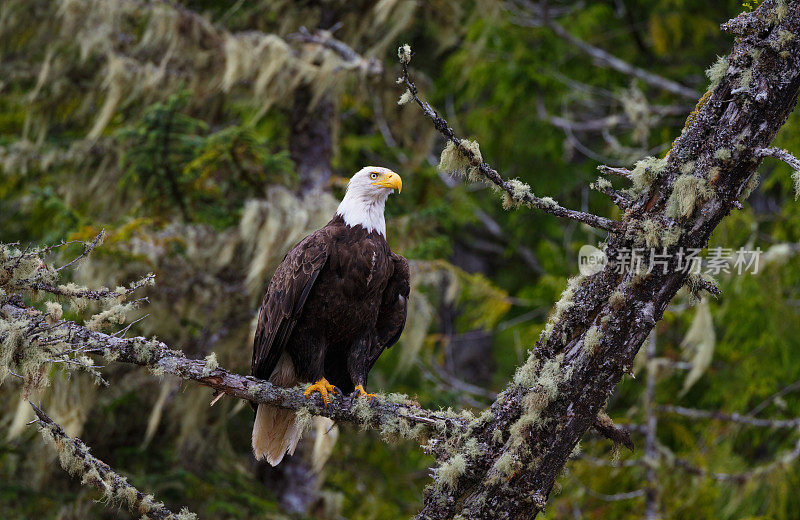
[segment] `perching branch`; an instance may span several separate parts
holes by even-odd
[[[182,352],[170,349],[165,343],[140,337],[123,338],[92,330],[71,321],[61,321],[58,334],[69,339],[71,345],[80,345],[85,352],[104,353],[107,361],[119,361],[147,367],[157,374],[169,374],[207,386],[219,392],[256,403],[264,403],[304,412],[379,430],[385,436],[416,438],[433,435],[445,437],[454,432],[463,430],[468,422],[467,417],[445,412],[434,412],[422,408],[403,396],[392,395],[380,396],[370,405],[364,399],[336,396],[326,408],[319,396],[305,398],[302,388],[283,388],[258,379],[233,373],[218,366],[214,357],[203,360],[187,358]],[[0,319],[17,320],[33,324],[33,319],[29,309],[18,303],[8,302],[0,308]],[[25,339],[41,338],[45,331],[30,329]]]
[[[401,51],[402,82],[408,88],[405,96],[409,96],[422,110],[425,115],[430,118],[436,128],[447,140],[453,144],[474,169],[480,172],[484,178],[502,190],[515,202],[539,209],[547,213],[564,218],[578,221],[598,229],[613,231],[621,229],[619,222],[592,214],[568,209],[561,206],[549,197],[545,198],[538,197],[528,190],[520,190],[511,183],[503,179],[497,171],[490,166],[473,150],[466,146],[464,140],[458,137],[445,119],[438,115],[431,105],[419,97],[418,90],[410,76],[408,66],[410,55],[410,50],[408,60],[404,59]]]
[[[161,520],[196,520],[197,516],[185,507],[177,514],[166,508],[163,503],[156,501],[152,495],[143,493],[127,482],[126,478],[118,474],[107,464],[90,454],[90,450],[80,439],[71,437],[41,409],[32,403],[30,403],[37,417],[36,423],[42,436],[56,449],[62,468],[71,475],[81,479],[81,483],[97,488],[109,502],[125,506],[132,512],[143,515],[143,517]]]

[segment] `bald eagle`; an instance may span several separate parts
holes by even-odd
[[[387,168],[365,167],[353,175],[335,215],[325,226],[306,237],[288,252],[272,277],[260,308],[257,328],[254,339],[251,374],[279,386],[290,387],[304,381],[313,382],[305,392],[306,398],[318,391],[327,407],[330,397],[338,389],[355,397],[374,399],[365,389],[368,373],[384,350],[398,341],[405,324],[409,291],[409,266],[405,258],[391,251],[386,239],[384,204],[391,193],[402,188],[401,177]],[[252,448],[257,459],[265,458],[273,466],[279,464],[286,453],[293,454],[302,432],[297,427],[294,411],[259,403],[252,433]]]

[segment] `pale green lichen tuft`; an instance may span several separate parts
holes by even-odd
[[[790,31],[784,29],[780,29],[778,33],[778,37],[777,41],[780,48],[784,47],[795,39],[795,34]]]
[[[397,103],[399,105],[404,105],[408,103],[413,100],[413,96],[410,90],[406,89],[404,93],[402,94]]]
[[[202,376],[206,377],[210,376],[213,371],[220,367],[216,355],[216,353],[212,353],[205,357],[205,366],[203,367]]]
[[[48,301],[45,303],[47,314],[47,321],[49,325],[54,325],[60,321],[62,317],[63,313],[63,309],[61,304],[57,302],[53,301]]]
[[[617,310],[621,309],[625,304],[626,298],[623,292],[619,291],[615,291],[609,298],[609,304],[613,310]]]
[[[516,208],[528,202],[525,202],[534,196],[529,185],[517,179],[512,179],[508,181],[510,192],[503,192],[503,208],[507,210],[512,208]],[[553,205],[555,204],[555,200],[551,199]]]
[[[311,427],[313,420],[313,416],[308,408],[304,406],[296,410],[295,419],[295,423],[298,430],[301,434],[307,431]]]
[[[723,56],[718,56],[718,57],[714,64],[709,67],[706,71],[707,76],[711,82],[710,89],[716,87],[725,75],[729,67],[729,62],[727,57]]]
[[[363,427],[367,426],[374,416],[374,411],[368,399],[356,399],[355,406],[354,404],[353,411],[354,415],[358,418]]]
[[[512,453],[509,451],[505,451],[495,462],[493,466],[496,472],[498,473],[496,481],[500,481],[504,477],[508,477],[514,474],[517,469],[517,464]]]
[[[642,191],[649,187],[655,179],[666,170],[667,163],[666,159],[660,159],[653,157],[648,157],[637,162],[631,173],[631,180],[633,184],[633,191],[637,193]]]
[[[744,90],[748,90],[753,80],[753,76],[754,74],[752,69],[749,68],[742,71],[739,77],[739,87]]]
[[[800,170],[795,170],[791,175],[793,182],[794,189],[795,195],[795,201],[800,197]]]
[[[698,204],[712,196],[713,192],[706,179],[693,176],[689,174],[685,174],[678,177],[675,182],[667,204],[667,208],[666,213],[668,217],[675,218],[690,218]]]
[[[558,207],[557,201],[551,197],[546,196],[539,199],[539,205],[544,208],[550,209],[554,209]]]
[[[555,304],[553,313],[548,320],[540,338],[544,340],[550,337],[555,326],[561,319],[575,304],[573,300],[575,293],[585,277],[584,275],[579,275],[570,279],[567,284],[567,288],[563,291],[560,300]]]
[[[451,488],[456,486],[458,478],[466,472],[466,457],[462,454],[456,454],[440,465],[437,471],[437,484]]]
[[[503,436],[504,438],[503,431],[500,429],[494,429],[492,433],[492,440],[494,443],[498,443],[498,444],[503,442]]]
[[[757,188],[760,182],[760,174],[756,172],[749,179],[744,189],[743,190],[741,200],[747,200],[755,189]],[[798,185],[797,180],[795,180],[795,189],[797,195],[798,189]],[[793,180],[797,178],[795,174],[792,175]]]
[[[184,507],[179,512],[175,517],[175,520],[197,520],[198,516],[194,513],[188,510],[188,508]]]
[[[607,179],[603,177],[598,177],[596,181],[590,185],[591,188],[600,191],[608,190],[612,188],[612,183]]]
[[[785,18],[789,11],[787,4],[785,0],[778,0],[777,4],[774,10],[774,17],[776,22],[781,22]]]
[[[603,334],[597,326],[592,326],[586,333],[584,337],[584,348],[586,352],[590,355],[594,355],[596,351],[597,347],[599,347],[601,343],[603,338]]]
[[[722,147],[722,148],[717,149],[714,154],[714,158],[716,159],[725,161],[730,160],[731,156],[731,150],[727,148]]]
[[[520,386],[529,387],[533,386],[535,384],[537,376],[539,364],[539,360],[535,356],[531,355],[525,363],[517,368],[514,378],[514,382]]]
[[[679,226],[673,226],[667,227],[657,220],[651,219],[646,219],[641,222],[642,236],[645,244],[648,248],[659,247],[669,247],[675,244],[680,237],[682,231]]]
[[[475,182],[481,180],[481,175],[479,169],[482,159],[478,142],[462,139],[460,142],[461,146],[471,152],[474,158],[471,161],[452,141],[448,141],[440,156],[439,170],[451,175],[466,176],[470,181]]]
[[[404,44],[398,48],[398,57],[401,63],[407,64],[411,62],[412,53],[411,48],[409,44]]]

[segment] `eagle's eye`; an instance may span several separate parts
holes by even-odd
[[[376,172],[372,172],[370,175],[370,179],[374,180],[377,179],[379,174]]]

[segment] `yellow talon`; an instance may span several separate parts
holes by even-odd
[[[372,393],[367,393],[364,389],[362,385],[357,385],[355,388],[354,394],[356,394],[357,393],[359,397],[367,397],[371,403],[376,397],[376,394]]]
[[[322,397],[325,406],[327,407],[330,401],[328,395],[329,393],[334,395],[337,393],[335,387],[332,385],[323,377],[315,383],[311,385],[305,390],[304,394],[306,398],[310,398],[311,394],[314,392],[319,392]]]

